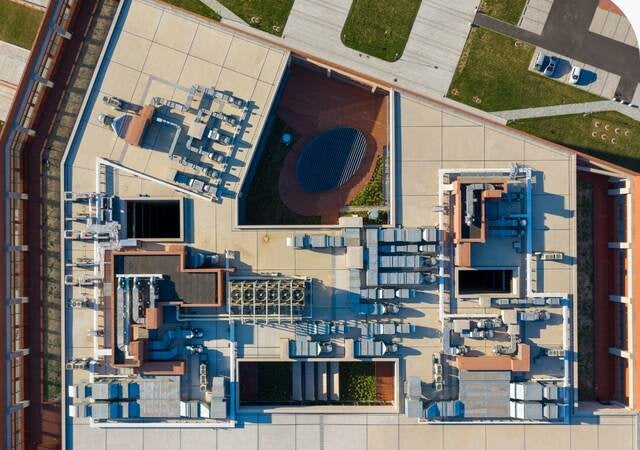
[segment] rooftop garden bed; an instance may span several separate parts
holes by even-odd
[[[376,164],[371,178],[367,184],[350,202],[348,206],[369,206],[367,207],[382,206],[384,203],[384,157],[380,154],[376,160]]]
[[[301,135],[284,123],[280,118],[275,117],[269,136],[260,161],[244,202],[246,216],[245,221],[248,225],[307,224],[320,224],[320,217],[314,216],[302,216],[291,211],[282,201],[279,194],[279,179],[284,159],[294,143]],[[288,143],[282,142],[282,136],[287,133],[292,136],[292,142]]]
[[[376,389],[375,362],[340,362],[340,398],[343,402],[366,403],[372,403],[377,400]]]

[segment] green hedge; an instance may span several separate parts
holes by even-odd
[[[341,401],[361,403],[368,403],[376,401],[376,392],[375,363],[371,362],[344,362],[340,364],[340,393]]]
[[[352,200],[349,204],[351,206],[382,206],[384,203],[383,184],[384,180],[384,159],[382,155],[378,155],[374,172],[370,180],[367,184]]]

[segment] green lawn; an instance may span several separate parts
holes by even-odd
[[[392,1],[380,0],[353,0],[352,5],[341,34],[344,45],[353,49],[384,60],[392,62],[398,60],[403,53],[421,2],[421,0],[396,0]]]
[[[294,2],[294,0],[220,0],[220,2],[250,25],[261,30],[278,36],[282,35],[285,25]]]
[[[0,0],[0,40],[8,42],[27,49],[31,49],[41,21],[43,16],[43,12],[14,2],[10,0]]]
[[[616,112],[599,112],[586,115],[582,114],[521,120],[510,122],[510,126],[529,133],[628,168],[640,172],[640,122],[636,121]],[[615,138],[615,143],[611,143],[611,138]],[[591,134],[595,133],[595,137]]]
[[[281,200],[279,194],[279,178],[282,165],[287,154],[291,150],[292,144],[287,145],[281,142],[281,138],[284,133],[288,133],[292,135],[295,141],[299,138],[299,134],[289,127],[280,119],[276,117],[269,134],[267,142],[254,178],[245,198],[246,224],[251,225],[278,225],[287,224],[294,225],[301,224],[320,224],[320,216],[305,216],[299,215],[290,210]]]
[[[536,47],[482,28],[472,28],[449,89],[448,97],[486,111],[496,111],[602,100],[602,98],[574,87],[529,71],[528,67]]]
[[[199,0],[164,0],[166,2],[208,18],[219,21],[221,18],[219,14],[204,4]]]
[[[479,9],[486,14],[495,18],[514,25],[517,25],[527,0],[482,0]]]

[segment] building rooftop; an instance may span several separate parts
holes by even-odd
[[[86,299],[91,305],[66,310],[66,358],[79,366],[67,371],[66,385],[89,383],[118,374],[140,385],[139,409],[128,407],[126,421],[105,410],[95,417],[68,417],[69,439],[77,449],[90,440],[97,448],[205,445],[215,438],[219,448],[272,448],[275,442],[292,449],[323,441],[326,448],[405,448],[425,440],[440,448],[495,448],[494,436],[529,449],[546,440],[560,446],[597,436],[590,426],[584,430],[561,414],[569,414],[574,365],[568,358],[567,337],[574,333],[569,317],[577,289],[576,180],[579,161],[574,153],[432,101],[387,86],[384,101],[388,159],[385,174],[390,205],[390,226],[363,226],[362,219],[345,218],[336,225],[247,226],[238,222],[240,184],[259,162],[264,136],[282,103],[281,89],[295,57],[325,76],[349,81],[351,74],[331,69],[277,46],[151,0],[132,0],[120,14],[65,159],[65,212],[71,238],[66,239],[65,263],[71,264],[65,296],[68,301]],[[183,200],[181,234],[168,239],[130,239],[124,235],[117,206],[128,199]],[[118,293],[117,278],[136,280],[164,279],[156,297],[142,297],[140,326],[127,325],[134,304]],[[345,384],[351,370],[370,370],[380,395],[362,405],[349,399]],[[140,110],[147,114],[135,140],[123,139],[103,124],[100,115],[139,117]],[[615,431],[630,432],[633,419],[600,417],[597,435],[612,443],[626,439]],[[561,387],[560,399],[540,398],[533,407],[514,395],[528,382],[542,388]],[[540,422],[556,421],[555,427],[521,423],[509,425],[425,424],[428,420],[473,421],[480,419],[517,422],[538,413]],[[184,260],[189,251],[213,257],[210,269],[192,269]],[[420,398],[407,398],[403,383],[410,377],[419,380]],[[418,401],[421,418],[405,417],[406,400]],[[424,410],[457,412],[463,403],[463,417],[430,417]],[[81,368],[88,358],[100,362],[92,372]],[[104,96],[122,100],[117,107],[101,101]],[[251,404],[242,404],[242,379],[250,376],[243,393]],[[277,386],[291,377],[284,395]],[[557,416],[542,408],[551,405],[560,411]],[[224,163],[208,155],[222,153]],[[103,263],[112,254],[113,265]]]

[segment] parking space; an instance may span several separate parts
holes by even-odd
[[[539,53],[546,55],[545,68],[549,61],[550,57],[554,56],[558,59],[557,66],[554,72],[550,77],[560,82],[573,85],[578,88],[608,99],[613,98],[620,80],[620,76],[567,57],[537,46],[529,65],[529,70],[538,73],[542,73],[535,68],[536,59]],[[572,84],[570,80],[573,67],[579,67],[581,72],[577,83]]]
[[[589,28],[590,31],[626,44],[631,46],[638,47],[638,44],[635,33],[630,23],[626,17],[617,11],[606,9],[599,6],[596,10]]]

